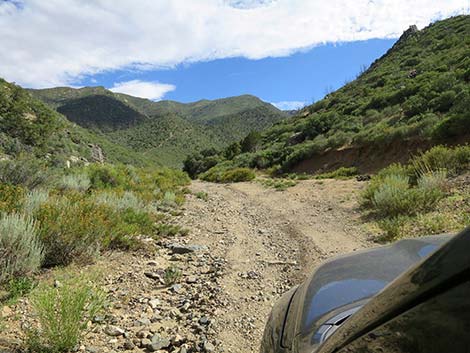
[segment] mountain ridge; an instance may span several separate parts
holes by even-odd
[[[79,88],[61,87],[37,90],[29,89],[30,94],[66,116],[70,120],[95,133],[103,134],[124,147],[155,158],[164,164],[177,167],[181,165],[186,156],[199,149],[222,148],[244,137],[252,131],[262,130],[287,117],[288,114],[252,95],[244,95],[213,100],[201,100],[189,103],[184,103],[168,100],[155,102],[147,99],[113,92],[101,86]]]

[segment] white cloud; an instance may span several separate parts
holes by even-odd
[[[149,82],[138,80],[133,80],[129,81],[116,83],[109,89],[112,91],[118,93],[123,93],[134,96],[154,100],[159,100],[163,98],[165,94],[172,91],[176,89],[176,86],[170,84],[166,84],[157,82]]]
[[[255,59],[271,56],[284,56],[322,43],[396,37],[412,24],[417,24],[420,28],[428,24],[431,20],[463,12],[467,0],[331,0],[326,2],[322,0],[138,0],[18,0],[13,4],[8,1],[0,1],[0,76],[27,86],[36,87],[69,84],[83,76],[113,69],[169,67],[182,63],[238,56]]]
[[[306,102],[298,101],[282,101],[280,102],[270,103],[279,109],[282,110],[297,110],[302,108],[308,104]]]

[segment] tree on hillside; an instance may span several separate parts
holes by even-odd
[[[252,131],[245,137],[241,143],[241,150],[243,153],[250,152],[254,152],[260,147],[261,141],[261,135],[260,133],[256,131]]]

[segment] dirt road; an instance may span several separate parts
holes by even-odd
[[[221,352],[244,353],[258,352],[264,324],[272,306],[281,295],[312,272],[316,265],[337,254],[348,253],[371,245],[360,225],[357,209],[356,194],[362,185],[355,181],[307,180],[283,192],[265,188],[257,182],[226,185],[195,182],[177,222],[190,230],[188,235],[177,235],[156,241],[152,238],[144,239],[146,245],[143,251],[106,253],[97,263],[86,268],[78,267],[69,271],[99,273],[103,274],[103,288],[110,299],[105,316],[94,319],[95,322],[80,343],[79,351],[112,353],[123,351],[146,352]],[[16,351],[26,339],[20,328],[31,324],[31,310],[27,300],[20,300],[15,306],[0,308],[0,318],[3,317],[3,330],[0,334],[0,352]],[[180,273],[174,284],[167,282],[165,273],[170,268],[177,268]],[[207,194],[207,200],[195,196],[198,192]],[[2,350],[3,346],[15,348]]]
[[[224,275],[219,279],[226,305],[217,315],[216,336],[225,352],[257,352],[265,321],[271,307],[278,297],[293,285],[298,283],[324,260],[338,254],[347,253],[372,245],[358,222],[357,197],[361,184],[355,181],[339,181],[333,180],[317,181],[307,180],[283,192],[265,188],[257,183],[243,183],[227,185],[193,182],[192,192],[205,192],[209,196],[207,201],[193,197],[189,199],[181,222],[192,229],[188,242],[207,245],[213,255],[225,260]]]

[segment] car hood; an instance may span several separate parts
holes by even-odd
[[[312,344],[316,332],[325,324],[330,324],[332,319],[342,312],[347,312],[351,314],[406,270],[436,250],[451,237],[447,235],[401,240],[391,245],[358,252],[349,255],[336,258],[320,266],[317,270],[304,284],[300,290],[296,299],[302,300],[301,318],[297,331],[299,335],[305,339],[305,343]]]

